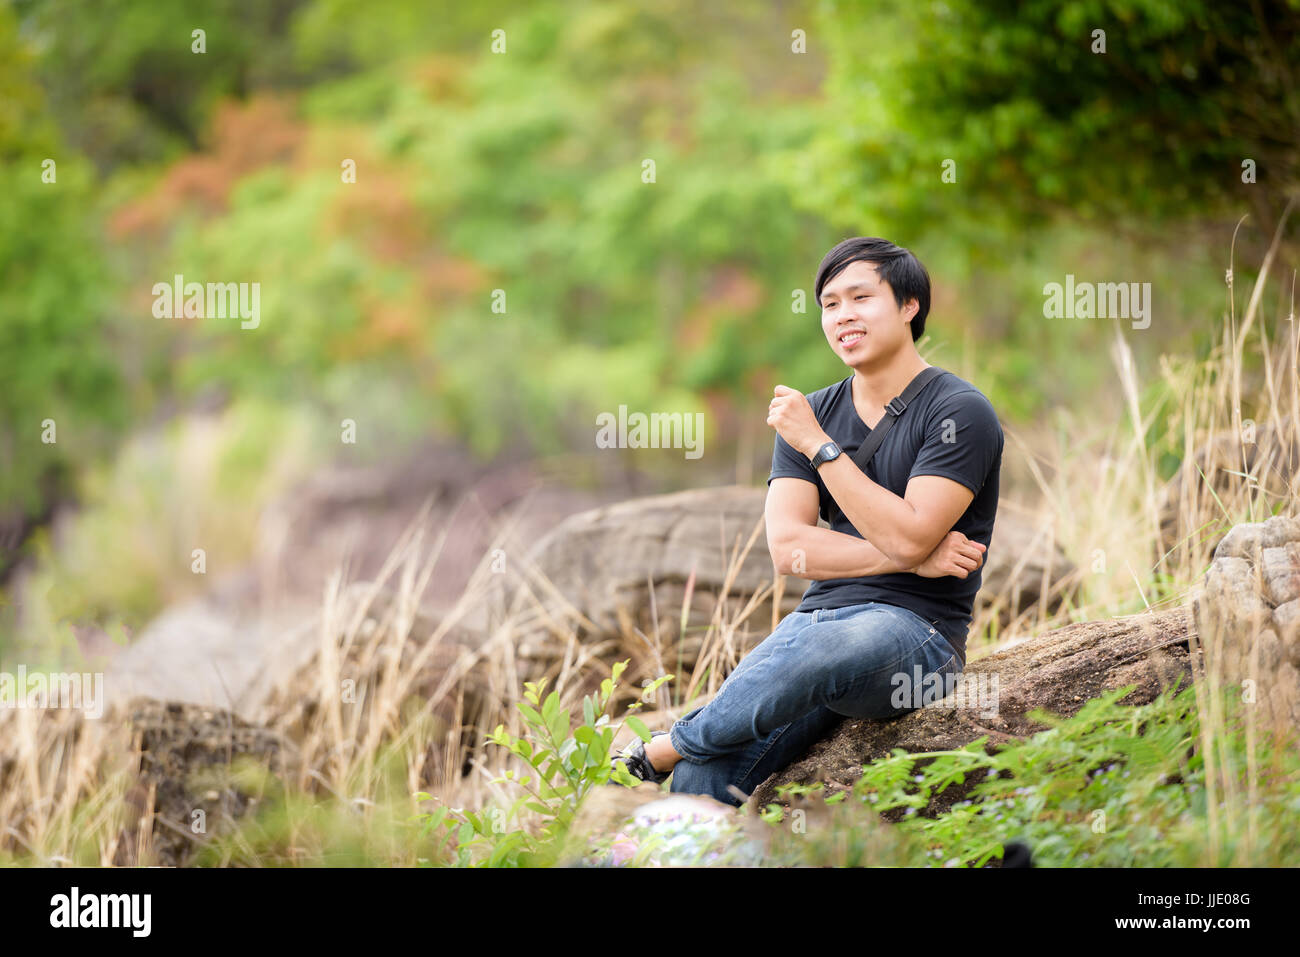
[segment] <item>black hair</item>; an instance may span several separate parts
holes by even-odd
[[[900,309],[911,299],[917,299],[918,311],[910,321],[912,340],[916,341],[922,336],[930,305],[930,277],[925,267],[912,252],[885,239],[870,237],[856,237],[843,240],[828,252],[818,268],[815,280],[815,300],[820,307],[822,290],[826,284],[854,261],[865,261],[873,264],[881,280],[888,283]]]

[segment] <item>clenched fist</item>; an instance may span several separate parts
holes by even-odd
[[[981,567],[986,547],[981,543],[970,539],[961,532],[954,530],[947,534],[921,564],[911,570],[920,577],[933,578],[950,576],[964,579],[972,572]]]
[[[769,407],[767,422],[788,444],[808,458],[812,457],[822,445],[831,440],[819,424],[805,395],[784,385],[777,385],[774,389],[774,396]]]

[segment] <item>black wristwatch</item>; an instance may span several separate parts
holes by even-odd
[[[814,470],[817,470],[820,465],[824,463],[832,460],[840,455],[842,450],[834,441],[829,441],[821,446],[815,455],[808,461]]]

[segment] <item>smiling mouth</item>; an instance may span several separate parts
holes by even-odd
[[[846,333],[839,338],[840,345],[851,346],[865,338],[865,333],[855,331]]]

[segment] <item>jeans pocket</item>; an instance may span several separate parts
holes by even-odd
[[[962,663],[958,655],[954,652],[946,662],[935,671],[938,675],[959,674],[963,671]]]
[[[954,688],[959,677],[963,670],[962,664],[957,654],[953,653],[944,663],[927,676],[926,683],[922,698],[923,705],[930,705],[945,698]]]

